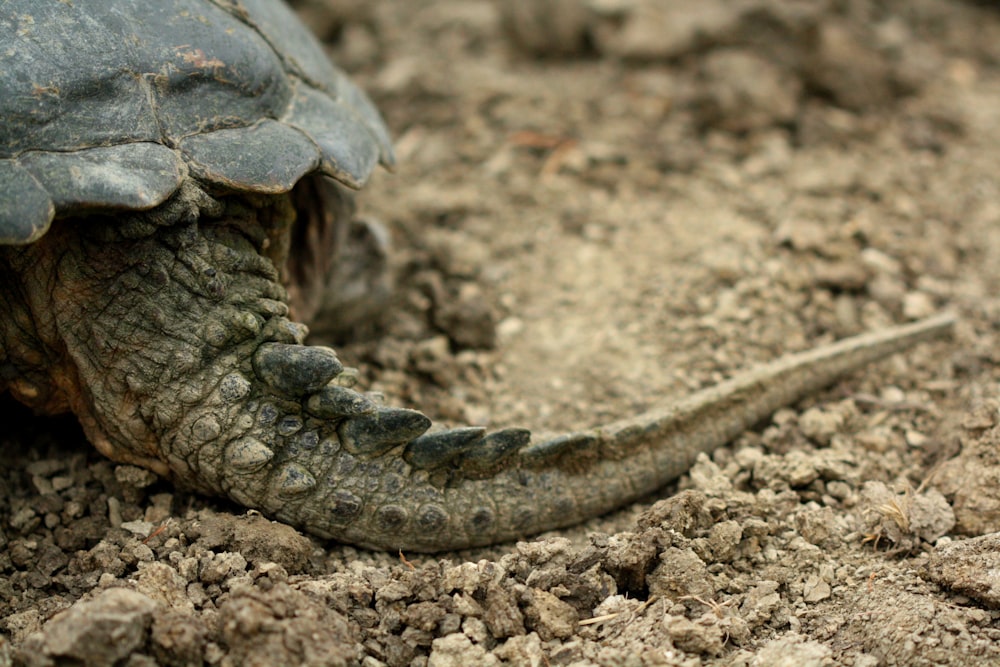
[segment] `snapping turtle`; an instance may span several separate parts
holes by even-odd
[[[721,445],[777,408],[874,359],[948,329],[948,316],[794,355],[664,408],[607,426],[531,444],[523,428],[487,433],[478,426],[427,433],[431,422],[420,412],[381,406],[351,386],[333,349],[305,344],[306,327],[295,322],[342,314],[336,293],[355,277],[343,268],[353,189],[361,187],[377,164],[394,162],[388,133],[370,101],[325,59],[320,47],[284,6],[275,0],[75,0],[71,3],[8,0],[0,17],[0,255],[0,388],[41,413],[74,412],[94,446],[112,459],[142,465],[191,489],[225,496],[317,534],[365,546],[430,551],[492,543],[580,521],[650,492],[684,471],[699,452]]]

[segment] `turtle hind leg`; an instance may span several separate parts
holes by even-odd
[[[45,407],[54,412],[66,407],[77,415],[92,442],[106,455],[185,479],[163,446],[163,438],[231,368],[250,367],[249,356],[265,335],[276,341],[300,342],[305,330],[282,319],[289,310],[271,256],[295,215],[285,198],[219,201],[190,186],[155,211],[127,216],[92,216],[60,220],[42,239],[28,246],[3,249],[4,296],[18,300],[13,309],[16,331],[4,324],[4,363],[18,372],[7,384],[16,398],[35,406],[34,394],[48,393]],[[33,381],[42,374],[46,382]]]
[[[189,190],[160,213],[61,220],[39,241],[12,254],[9,270],[33,327],[32,340],[51,353],[47,372],[95,445],[112,459],[146,466],[184,486],[229,497],[319,534],[384,547],[418,540],[440,549],[452,543],[440,534],[462,515],[449,510],[448,487],[455,473],[486,474],[524,438],[487,436],[477,429],[424,436],[431,422],[417,411],[382,407],[352,388],[333,349],[303,344],[307,329],[291,320],[280,272],[295,211],[289,197],[235,197],[218,200]]]

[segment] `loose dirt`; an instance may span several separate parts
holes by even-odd
[[[360,197],[361,214],[386,224],[393,238],[398,291],[385,317],[337,347],[368,388],[446,422],[574,430],[638,412],[785,353],[950,308],[961,317],[955,336],[880,363],[770,419],[696,465],[689,475],[646,501],[578,527],[516,544],[433,556],[369,552],[314,539],[222,501],[187,495],[146,472],[100,459],[70,421],[40,420],[7,405],[0,488],[0,664],[181,665],[747,665],[1000,665],[1000,44],[1000,13],[990,6],[947,0],[558,1],[406,0],[340,3],[334,12],[317,0],[301,9],[328,42],[332,56],[373,95],[397,138],[398,171],[379,175]]]

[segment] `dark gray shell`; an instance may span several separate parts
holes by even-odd
[[[325,56],[321,47],[287,7],[277,0],[6,0],[0,10],[0,244],[26,244],[43,236],[55,216],[102,210],[145,210],[161,204],[190,177],[231,190],[264,193],[287,193],[303,175],[319,171],[354,189],[363,186],[378,162],[390,167],[394,160],[389,136],[375,107]]]

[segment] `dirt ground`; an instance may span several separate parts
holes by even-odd
[[[191,496],[136,468],[103,461],[68,421],[37,419],[6,405],[0,497],[0,664],[175,665],[685,665],[1000,665],[1000,207],[1000,11],[956,0],[523,0],[387,0],[339,3],[335,11],[316,0],[301,10],[330,44],[331,55],[376,99],[396,137],[399,165],[395,174],[380,173],[360,197],[361,214],[383,222],[392,233],[399,288],[384,320],[337,349],[389,403],[420,408],[439,421],[560,431],[631,415],[790,351],[949,309],[961,317],[954,336],[882,362],[777,415],[700,463],[678,483],[638,505],[532,541],[435,556],[375,553],[314,539],[223,501]]]

